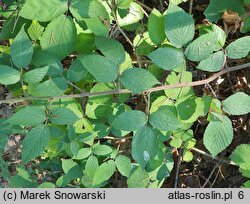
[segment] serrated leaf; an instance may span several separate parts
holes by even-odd
[[[25,163],[39,156],[44,150],[48,143],[50,135],[50,132],[48,127],[42,125],[34,128],[27,134],[22,144],[22,162]]]
[[[106,37],[108,36],[109,31],[108,27],[104,24],[102,22],[99,17],[92,17],[94,18],[89,18],[85,19],[85,22],[89,30],[97,36],[101,36]]]
[[[59,96],[64,94],[68,87],[68,83],[67,82],[64,78],[60,77],[55,77],[43,82],[40,84],[29,84],[28,89],[28,93],[34,96]]]
[[[172,72],[167,76],[166,81],[166,85],[168,85],[182,83],[192,82],[192,74],[191,72],[183,71],[183,72],[178,74],[178,75],[174,72]],[[189,87],[185,87],[183,88],[165,89],[164,91],[166,95],[167,96],[172,99],[176,99],[180,97],[192,94],[192,89]]]
[[[103,56],[95,54],[91,54],[91,55],[80,56],[79,59],[87,70],[95,77],[97,81],[106,83],[111,82],[115,80],[118,74],[118,71],[119,67],[111,60]]]
[[[231,43],[226,47],[227,55],[229,58],[234,59],[240,59],[245,57],[249,54],[250,50],[250,36],[246,36],[238,39]]]
[[[223,110],[229,114],[234,115],[241,115],[246,114],[250,112],[250,96],[242,92],[239,92],[232,95],[225,100],[224,100],[222,104]]]
[[[158,151],[159,147],[159,143],[158,139],[157,134],[151,127],[141,127],[136,133],[133,138],[132,145],[132,154],[133,158],[137,161],[142,168],[144,168],[149,161],[155,157]]]
[[[38,83],[43,80],[43,79],[46,75],[48,73],[49,67],[50,66],[46,66],[41,68],[36,68],[30,71],[25,73],[23,76],[23,80],[28,83]]]
[[[36,20],[33,20],[32,23],[28,29],[28,33],[31,39],[36,41],[43,33],[44,29]]]
[[[155,76],[148,71],[144,69],[138,68],[132,68],[126,70],[122,73],[121,80],[122,84],[128,89],[132,91],[134,93],[140,93],[147,90],[148,89],[159,83],[159,82],[155,77]]]
[[[165,16],[165,33],[170,42],[175,46],[179,48],[185,45],[191,41],[193,40],[195,28],[193,18],[182,9],[176,5],[172,5],[170,4]]]
[[[222,69],[225,62],[225,56],[223,51],[218,51],[218,52],[211,54],[207,59],[203,60],[198,64],[197,69],[204,70],[202,71],[215,72],[220,71]]]
[[[133,24],[138,22],[142,19],[144,15],[142,7],[138,4],[134,2],[132,2],[129,7],[129,8],[128,12],[124,12],[127,14],[122,13],[122,15],[119,14],[119,9],[117,12],[117,17],[118,23],[121,27]]]
[[[7,85],[9,85],[17,83],[19,80],[20,82],[20,73],[15,69],[9,66],[5,65],[0,65],[0,84]]]
[[[14,64],[19,68],[23,68],[27,67],[30,63],[32,58],[33,52],[32,42],[30,40],[24,29],[24,26],[23,26],[20,31],[14,39],[13,43],[11,46],[11,57],[13,61]]]
[[[232,124],[230,120],[227,116],[223,115],[219,115],[221,116],[219,119],[210,121],[205,131],[204,136],[204,144],[205,146],[209,151],[212,155],[214,157],[219,153],[229,146],[232,141],[233,137],[233,129]]]
[[[73,157],[73,159],[80,160],[82,160],[90,156],[92,152],[90,148],[83,148],[79,150],[75,157]]]
[[[111,38],[97,36],[95,40],[96,47],[102,52],[104,56],[111,59],[114,63],[121,64],[125,59],[125,51],[123,45],[117,41]]]
[[[146,114],[143,112],[136,110],[129,110],[120,114],[114,119],[112,123],[112,127],[119,130],[130,131],[136,130],[145,125],[146,123]]]
[[[17,173],[18,171],[17,175],[11,177],[10,183],[10,187],[13,188],[21,188],[19,187],[26,188],[36,188],[38,184],[34,181],[32,180],[31,176],[30,176],[28,171],[26,169],[19,167],[17,167]]]
[[[151,13],[148,18],[148,29],[149,35],[153,43],[154,42],[156,44],[160,44],[164,41],[166,37],[164,29],[164,17],[157,9],[153,9]]]
[[[76,45],[75,50],[80,54],[88,54],[92,53],[95,48],[96,48],[95,43],[95,35],[93,34],[83,33],[79,33],[76,38]]]
[[[149,123],[154,127],[159,130],[171,131],[180,128],[180,123],[177,118],[175,114],[166,106],[162,106],[155,112],[151,114],[150,113],[149,119]]]
[[[162,68],[166,70],[171,70],[175,68],[184,63],[184,56],[182,51],[178,49],[169,47],[162,47],[164,48],[159,48],[153,52],[148,55],[148,56],[153,62],[153,63]]]
[[[73,124],[78,118],[75,114],[74,112],[67,108],[59,107],[57,108],[55,108],[51,109],[51,112],[49,118],[52,123],[60,125],[64,125]]]
[[[101,145],[97,144],[96,146],[95,144],[92,150],[95,155],[97,155],[101,156],[110,154],[113,150],[110,146],[106,145]]]
[[[242,26],[240,31],[242,32],[240,33],[248,33],[250,30],[250,16],[248,16],[244,21],[243,26]]]
[[[85,20],[87,18],[100,17],[104,19],[108,19],[109,17],[109,16],[105,8],[102,4],[102,3],[97,0],[83,0],[85,1],[79,0],[72,0],[69,9],[73,16],[79,21]]]
[[[210,56],[213,52],[215,49],[217,41],[216,43],[215,33],[209,33],[207,34],[202,35],[195,40],[191,43],[188,46],[185,51],[185,54],[189,60],[194,61],[199,61],[204,60]]]
[[[129,158],[123,155],[118,155],[120,156],[116,157],[115,162],[118,170],[123,176],[128,177],[129,177],[131,171],[132,165],[131,167],[131,162]]]
[[[85,174],[86,174],[91,177],[93,177],[95,173],[95,172],[97,169],[99,165],[98,166],[98,161],[96,157],[92,155],[88,158],[88,159],[85,166]]]
[[[67,11],[68,7],[67,2],[68,4],[67,0],[58,0],[42,1],[26,0],[26,1],[21,10],[19,14],[23,17],[29,19],[33,20],[35,19],[39,21],[49,21],[59,16]]]
[[[109,161],[102,163],[96,170],[95,175],[94,173],[93,184],[94,186],[99,185],[106,181],[114,174],[116,166],[115,162],[113,160],[109,160]]]
[[[36,106],[29,106],[20,110],[11,117],[10,118],[8,121],[12,124],[18,125],[29,126],[37,126],[43,123],[46,119],[45,108]]]
[[[129,5],[134,1],[130,0],[115,0],[115,2],[116,6],[120,9],[127,9],[131,6]]]
[[[74,60],[71,64],[67,72],[67,77],[70,81],[74,82],[78,82],[81,81],[86,78],[89,74],[89,73],[85,67],[83,65],[79,59],[78,58]]]
[[[140,167],[134,167],[134,168],[131,173],[127,181],[128,187],[129,188],[146,188],[148,185],[150,181],[149,175],[147,171],[144,169]]]
[[[236,164],[240,166],[240,168],[247,170],[250,170],[250,166],[249,162],[250,156],[249,158],[250,154],[250,145],[248,144],[241,144],[243,145],[239,145],[233,152],[230,157],[232,161],[236,163]]]
[[[62,59],[72,52],[74,51],[76,39],[76,35],[77,35],[75,26],[73,21],[71,17],[67,17],[63,15],[54,19],[50,22],[46,28],[46,29],[40,40],[41,46],[44,51],[51,53],[58,57],[60,59]]]

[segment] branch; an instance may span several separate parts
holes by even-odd
[[[59,99],[78,98],[95,96],[99,96],[112,95],[118,94],[133,93],[129,90],[125,89],[119,89],[121,90],[117,90],[105,92],[84,93],[79,94],[65,95],[61,96],[41,97],[34,97],[32,96],[28,97],[16,98],[12,99],[0,100],[0,104],[7,104],[16,103],[24,101],[41,100],[54,100]],[[168,89],[171,89],[185,87],[192,87],[207,84],[213,81],[222,75],[231,72],[243,69],[250,67],[250,62],[248,63],[231,67],[226,68],[228,69],[223,69],[219,72],[204,80],[201,80],[193,82],[183,83],[179,83],[171,85],[165,85],[157,87],[151,88],[145,91],[145,93],[150,93]]]

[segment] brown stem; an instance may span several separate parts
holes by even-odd
[[[231,72],[243,69],[250,67],[250,62],[248,63],[231,67],[226,68],[228,69],[223,69],[219,72],[206,79],[193,82],[181,83],[170,85],[164,85],[152,88],[149,89],[144,92],[146,92],[150,93],[168,89],[171,89],[185,87],[191,87],[203,85],[209,83],[213,81],[222,75]],[[61,99],[74,98],[78,98],[96,96],[112,95],[116,94],[133,93],[129,90],[125,89],[121,89],[119,90],[118,90],[103,92],[86,93],[67,95],[60,96],[42,97],[34,97],[32,96],[28,97],[16,98],[12,99],[0,100],[0,104],[8,104],[20,102],[28,100],[30,101],[33,100],[50,100]]]

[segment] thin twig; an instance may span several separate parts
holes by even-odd
[[[150,12],[154,10],[143,3],[139,1],[136,1],[136,3],[140,5],[140,6],[144,8]]]
[[[212,159],[214,159],[218,161],[221,161],[221,163],[225,163],[225,164],[237,166],[234,162],[228,160],[222,159],[218,157],[215,157],[215,158],[211,155],[204,151],[196,148],[192,148],[190,149],[198,153],[211,158]]]
[[[65,95],[60,96],[42,97],[32,97],[34,96],[18,98],[10,99],[0,100],[0,104],[7,104],[16,103],[28,100],[30,101],[35,100],[54,100],[59,99],[78,98],[96,96],[113,95],[117,94],[132,93],[130,90],[124,89],[119,89],[121,90],[116,90],[104,92],[84,93],[79,94]],[[231,67],[226,68],[228,69],[223,69],[219,72],[206,79],[193,82],[181,83],[174,84],[170,85],[164,85],[152,88],[149,89],[144,92],[150,92],[150,93],[164,90],[185,87],[191,87],[203,85],[209,83],[213,81],[222,75],[226,73],[227,73],[243,69],[250,67],[250,63],[246,63],[246,64],[239,65]]]
[[[192,15],[193,1],[194,0],[190,0],[189,5],[189,14]]]
[[[180,165],[182,160],[183,152],[183,148],[180,148],[179,151],[178,159],[177,163],[176,174],[175,179],[174,188],[177,188],[178,187],[179,175]]]
[[[220,162],[216,164],[210,174],[206,181],[203,185],[202,188],[206,188],[205,187],[208,183],[209,181],[210,183],[210,180],[216,169],[219,167],[220,163]]]

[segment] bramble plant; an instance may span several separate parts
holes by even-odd
[[[9,182],[10,187],[110,187],[109,178],[120,175],[127,178],[127,187],[159,188],[170,175],[174,165],[172,149],[178,149],[183,161],[188,162],[192,161],[197,139],[194,134],[193,126],[200,117],[208,122],[202,140],[211,157],[215,158],[231,144],[234,137],[233,125],[230,116],[244,115],[250,113],[250,96],[246,93],[239,91],[222,100],[210,95],[198,96],[191,87],[206,85],[224,74],[250,67],[250,62],[229,67],[227,60],[249,59],[250,45],[250,36],[245,35],[228,44],[227,35],[222,28],[215,24],[222,16],[225,11],[236,11],[244,22],[241,32],[250,34],[250,19],[243,5],[250,5],[250,0],[211,1],[204,13],[210,23],[195,25],[194,17],[178,6],[183,0],[172,0],[165,11],[161,12],[156,9],[151,9],[148,17],[142,2],[128,0],[39,0],[2,1],[6,7],[1,13],[4,20],[0,36],[0,84],[6,85],[11,96],[0,103],[15,105],[15,113],[9,117],[0,119],[0,149],[2,153],[10,135],[17,134],[25,135],[22,142],[21,163],[17,168],[17,175],[10,175],[7,162],[1,157],[0,170],[5,180]],[[249,162],[250,144],[242,144],[236,148],[230,157],[245,177],[250,178],[250,167]],[[193,81],[195,70],[214,73],[208,78],[198,81]],[[38,179],[36,175],[43,171],[48,171],[52,179]],[[249,180],[243,185],[250,187]],[[133,41],[128,33],[132,33]]]

